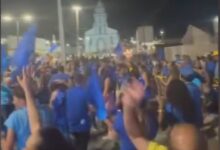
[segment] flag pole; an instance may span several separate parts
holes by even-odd
[[[59,33],[59,38],[61,47],[61,51],[63,51],[62,55],[63,59],[62,57],[64,65],[66,64],[66,58],[65,43],[64,31],[63,20],[63,16],[62,9],[61,0],[57,0],[58,10],[58,17]]]

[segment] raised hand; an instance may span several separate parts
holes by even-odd
[[[134,79],[131,82],[126,85],[122,87],[123,97],[122,95],[122,100],[123,106],[134,107],[138,106],[143,99],[144,97],[144,87],[138,80]]]

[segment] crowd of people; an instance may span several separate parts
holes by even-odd
[[[1,75],[1,129],[2,149],[5,150],[75,150],[87,150],[91,135],[91,129],[98,129],[97,122],[102,122],[102,124],[107,130],[103,140],[110,139],[120,143],[120,150],[208,150],[207,137],[203,129],[206,124],[206,117],[210,114],[217,114],[219,109],[218,106],[219,85],[219,53],[215,51],[206,56],[197,57],[194,61],[187,55],[176,55],[176,59],[172,61],[160,60],[154,55],[147,55],[146,53],[136,54],[128,59],[123,56],[119,58],[112,57],[98,58],[73,57],[64,64],[56,62],[46,61],[41,61],[37,59],[29,64],[14,81],[11,76],[12,70],[9,68],[5,73]],[[167,142],[163,145],[155,140],[159,132],[167,130]]]

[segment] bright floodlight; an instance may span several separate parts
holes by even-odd
[[[25,15],[21,18],[25,21],[30,22],[33,20],[33,16],[32,16],[28,14]]]
[[[13,17],[8,15],[6,15],[2,17],[2,20],[8,22],[12,21],[13,19]]]
[[[217,15],[214,19],[214,22],[218,22],[219,19]]]
[[[70,47],[70,44],[68,43],[65,45],[68,47]]]
[[[83,9],[81,8],[83,7],[76,5],[74,5],[72,8],[73,10],[78,12]]]
[[[165,31],[164,33],[164,30],[160,30],[160,35],[164,35]]]

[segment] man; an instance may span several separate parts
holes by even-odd
[[[65,82],[63,83],[68,84],[69,79],[70,81],[70,76],[65,73],[64,72],[64,67],[63,66],[59,66],[58,69],[58,73],[57,73],[53,75],[52,76],[49,81],[49,88],[53,82],[60,81]]]
[[[206,70],[209,76],[210,80],[210,86],[212,86],[214,79],[216,64],[216,63],[213,59],[211,55],[210,54],[207,58],[208,60],[206,64]]]
[[[79,150],[87,150],[87,148],[90,136],[90,132],[91,124],[89,115],[88,111],[89,105],[88,95],[87,90],[83,83],[84,79],[82,75],[78,74],[74,77],[74,78],[76,85],[70,88],[66,91],[66,114],[69,131],[71,135],[75,138],[76,145],[76,149]]]
[[[219,55],[218,50],[214,51],[213,51],[212,55],[215,62],[216,62],[215,73],[215,79],[219,79]]]
[[[194,126],[186,124],[178,125],[175,126],[171,131],[169,135],[169,140],[168,147],[164,146],[152,141],[148,140],[144,137],[144,133],[142,127],[141,129],[141,124],[137,116],[137,111],[139,104],[142,99],[144,95],[144,93],[143,86],[137,81],[134,80],[125,87],[123,87],[123,97],[122,99],[124,107],[123,112],[124,110],[124,119],[125,127],[130,139],[131,139],[134,145],[136,146],[137,150],[191,150],[207,150],[207,146],[205,141],[203,137],[198,130]],[[161,111],[163,110],[158,110]]]
[[[17,150],[23,150],[25,147],[26,142],[28,138],[30,135],[30,126],[28,120],[28,115],[26,106],[26,102],[25,95],[23,90],[20,86],[16,85],[13,89],[13,103],[15,107],[16,110],[13,112],[5,122],[4,125],[6,126],[7,130],[5,142],[5,146],[4,150],[14,150],[14,148],[15,146]],[[49,112],[44,108],[40,107],[39,109],[42,120],[44,125],[47,126],[51,125],[51,121],[50,119]]]

